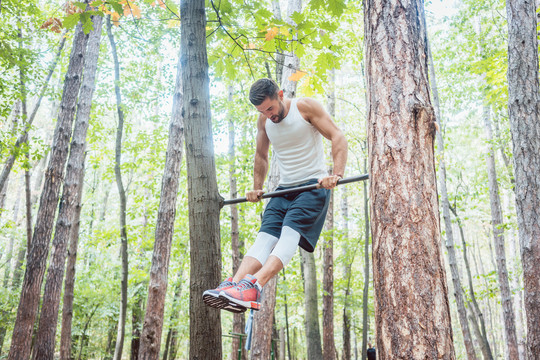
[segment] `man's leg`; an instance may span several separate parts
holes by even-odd
[[[285,266],[290,262],[298,246],[301,235],[293,229],[286,226],[283,229],[279,240],[268,259],[260,269],[253,275],[249,273],[239,282],[238,286],[225,290],[220,293],[220,298],[226,299],[231,303],[258,310],[260,307],[260,298],[263,286]]]

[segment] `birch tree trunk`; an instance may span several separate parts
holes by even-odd
[[[50,263],[48,268],[42,305],[33,356],[34,360],[53,359],[62,284],[64,276],[65,262],[73,221],[83,187],[84,173],[84,166],[87,132],[89,124],[93,93],[95,88],[95,76],[97,67],[101,37],[102,17],[93,15],[92,19],[94,28],[89,37],[82,83],[78,103],[77,112],[70,149],[65,179],[53,241],[53,246]]]
[[[334,267],[333,252],[334,208],[333,210],[334,200],[334,193],[332,190],[330,198],[330,202],[325,222],[325,229],[327,232],[323,244],[323,336],[323,358],[326,360],[336,360],[336,349],[334,339],[334,280],[333,271]],[[329,85],[331,88],[328,94],[328,105],[327,103],[328,112],[333,119],[335,116],[335,70],[331,69],[329,76]],[[333,174],[333,166],[329,165],[329,174]]]
[[[433,60],[429,43],[428,44],[428,62],[433,102],[436,118],[439,125],[439,129],[436,133],[437,149],[439,164],[439,182],[441,198],[446,235],[446,245],[454,290],[454,295],[457,307],[459,321],[464,341],[468,360],[477,359],[468,322],[467,312],[465,306],[464,296],[457,261],[454,243],[454,239],[446,181],[446,167],[444,155],[444,143],[441,131],[442,127],[438,91]]]
[[[210,109],[208,66],[206,44],[206,32],[205,1],[200,1],[181,0],[181,54],[183,93],[183,110],[185,125],[186,156],[188,180],[188,192],[191,268],[190,273],[190,359],[218,359],[222,357],[220,310],[207,307],[202,300],[202,292],[213,287],[220,283],[221,259],[219,218],[221,197],[218,192],[213,147],[212,127]]]
[[[540,179],[538,175],[540,171],[540,127],[539,112],[538,49],[536,7],[533,1],[518,0],[506,2],[509,29],[508,40],[508,87],[509,97],[508,110],[512,136],[514,161],[516,204],[524,282],[524,299],[527,322],[527,355],[530,360],[535,359],[540,353],[540,284],[540,272],[537,267],[540,262]]]
[[[182,114],[183,105],[182,92],[182,68],[179,54],[171,120],[169,131],[169,139],[162,182],[161,195],[155,234],[154,248],[148,293],[148,297],[139,353],[139,359],[159,359],[165,305],[165,301],[168,281],[168,271],[172,241],[174,230],[174,224],[181,163],[183,154],[184,126]]]
[[[127,315],[128,268],[128,257],[127,246],[128,244],[126,224],[126,195],[121,172],[121,156],[124,121],[123,105],[122,104],[120,86],[120,67],[117,53],[115,40],[112,31],[112,26],[109,14],[107,17],[107,32],[111,48],[113,59],[115,79],[114,85],[115,91],[118,119],[115,144],[115,164],[114,169],[117,187],[119,192],[120,204],[119,218],[120,222],[120,250],[122,267],[121,282],[121,300],[116,343],[113,360],[120,360],[122,356],[125,332],[125,326]]]
[[[455,359],[446,278],[440,246],[439,215],[434,160],[435,117],[430,103],[427,67],[427,48],[423,1],[400,2],[396,0],[382,1],[366,0],[364,5],[368,108],[368,141],[371,211],[371,227],[373,239],[376,332],[379,358],[384,359],[404,358],[409,359]]]
[[[490,109],[489,105],[485,105],[483,118],[487,141],[488,153],[486,159],[487,163],[491,216],[491,220],[493,228],[493,237],[496,255],[496,262],[503,312],[505,335],[508,351],[508,356],[510,360],[519,360],[515,322],[511,291],[510,291],[506,261],[503,217],[496,172],[494,151],[491,144],[493,140],[490,116]]]
[[[63,90],[62,102],[55,131],[50,157],[36,221],[35,230],[28,253],[28,258],[18,310],[14,328],[8,360],[24,360],[29,358],[32,332],[39,304],[40,291],[45,271],[53,225],[58,203],[60,186],[63,180],[65,163],[67,156],[77,98],[79,92],[88,36],[83,33],[80,23],[77,27]]]

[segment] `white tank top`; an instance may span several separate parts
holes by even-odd
[[[265,127],[267,135],[273,147],[273,152],[277,158],[280,174],[280,180],[279,185],[284,186],[292,186],[304,183],[309,179],[325,177],[328,173],[326,170],[322,136],[317,129],[303,118],[298,109],[297,104],[298,99],[292,99],[289,111],[286,117],[279,123],[273,123],[270,119],[266,119]]]

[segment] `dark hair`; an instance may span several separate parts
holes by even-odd
[[[251,86],[249,94],[249,98],[251,103],[256,106],[260,105],[266,98],[274,99],[278,98],[279,87],[277,83],[273,80],[268,78],[263,78],[258,80]]]

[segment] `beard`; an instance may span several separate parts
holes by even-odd
[[[278,123],[282,121],[285,117],[285,109],[283,105],[283,102],[280,101],[279,104],[280,109],[278,114],[271,117],[270,120],[274,123]]]

